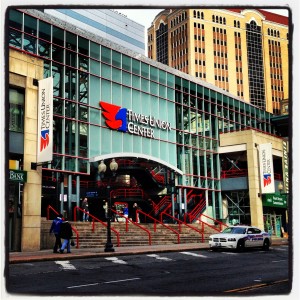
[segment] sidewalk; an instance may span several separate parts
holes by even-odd
[[[84,258],[103,257],[114,256],[139,254],[146,253],[155,253],[172,252],[181,251],[198,250],[209,249],[209,245],[206,241],[206,243],[195,243],[179,244],[157,245],[138,246],[124,247],[114,247],[115,251],[113,252],[104,252],[104,247],[91,249],[87,248],[78,249],[74,247],[71,248],[72,253],[69,254],[65,253],[62,254],[58,253],[53,253],[52,249],[43,250],[32,252],[9,252],[9,264],[29,262],[44,261],[75,259]],[[278,238],[274,237],[272,240],[272,246],[288,245],[289,243],[286,238]]]

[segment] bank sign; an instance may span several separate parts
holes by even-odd
[[[150,115],[145,115],[137,113],[129,109],[101,101],[99,102],[100,106],[102,109],[102,114],[105,119],[105,123],[110,129],[128,133],[148,138],[154,138],[154,129],[157,128],[161,130],[171,131],[171,123],[157,119]]]
[[[24,183],[27,182],[27,173],[26,171],[16,170],[11,170],[10,168],[9,173],[9,181],[18,182]]]

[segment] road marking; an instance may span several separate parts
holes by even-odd
[[[239,255],[237,253],[231,252],[220,252],[228,255]]]
[[[76,270],[75,266],[69,263],[71,262],[68,261],[55,261],[55,263],[62,266],[63,270]]]
[[[278,284],[280,284],[290,281],[287,279],[282,279],[284,280],[280,280],[268,283],[257,284],[245,287],[235,289],[224,291],[225,293],[240,292],[245,292],[266,287],[271,286]]]
[[[287,251],[288,249],[289,248],[285,248],[281,246],[282,247],[274,248],[275,251],[275,249],[281,251]]]
[[[156,254],[150,254],[146,256],[151,257],[152,257],[159,260],[172,261],[172,259],[165,257],[160,256]]]
[[[116,257],[108,257],[104,259],[114,262],[113,263],[123,264],[127,264],[127,262]]]
[[[189,252],[180,252],[180,253],[192,256],[197,257],[207,258],[207,256],[200,254]]]
[[[274,263],[288,261],[286,260],[273,260],[275,261],[271,261]]]
[[[75,288],[79,288],[89,286],[99,285],[101,283],[91,283],[93,284],[88,284],[75,286],[66,287],[69,289]]]
[[[139,280],[142,278],[128,278],[130,279],[117,280],[113,281],[103,282],[103,284],[106,284],[115,283],[128,281]]]
[[[73,286],[67,287],[69,289],[78,288],[90,286],[93,286],[101,284],[108,284],[121,282],[130,281],[139,280],[142,278],[127,278],[129,279],[117,280],[104,282],[98,283],[94,283],[82,285]]]

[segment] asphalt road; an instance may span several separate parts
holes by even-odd
[[[82,259],[67,261],[51,261],[14,264],[10,265],[6,279],[7,293],[26,295],[96,295],[100,296],[109,295],[182,296],[207,296],[212,295],[217,296],[266,295],[279,295],[288,293],[290,289],[290,270],[288,246],[273,246],[270,251],[250,250],[240,253],[228,251],[216,251],[206,250],[183,252],[172,252],[156,254],[148,254]]]

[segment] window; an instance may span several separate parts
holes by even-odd
[[[24,107],[25,91],[22,89],[12,88],[12,86],[9,90],[9,130],[11,131],[20,132],[24,132]]]

